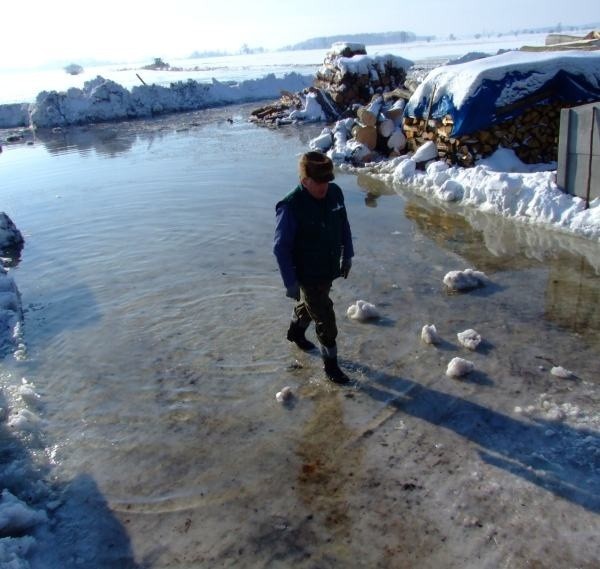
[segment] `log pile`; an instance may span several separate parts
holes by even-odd
[[[276,102],[259,108],[252,111],[250,115],[250,121],[268,124],[277,124],[282,120],[287,118],[291,111],[301,109],[303,102],[299,95],[283,90],[280,99]]]
[[[351,130],[351,137],[362,144],[370,151],[376,151],[385,157],[398,155],[406,148],[406,139],[402,130],[402,118],[405,101],[409,98],[409,93],[401,89],[397,89],[392,92],[374,96],[368,104],[357,109],[353,126]]]
[[[435,141],[440,159],[444,159],[449,163],[466,167],[473,166],[476,160],[490,156],[500,147],[512,149],[523,163],[545,163],[557,160],[561,108],[570,106],[557,100],[550,103],[533,106],[517,117],[467,135],[452,137],[453,119],[449,114],[440,120],[405,117],[403,121],[403,131],[407,139],[406,151],[414,151],[427,141]]]
[[[393,97],[399,94],[407,100],[411,94],[404,87],[408,69],[412,66],[412,62],[396,56],[390,55],[367,57],[364,45],[341,42],[333,45],[331,50],[326,54],[323,64],[317,72],[312,86],[297,94],[283,92],[279,101],[255,110],[251,113],[250,120],[257,123],[277,126],[296,122],[290,115],[299,116],[293,111],[300,111],[310,97],[315,97],[322,109],[327,121],[333,122],[341,118],[353,117],[358,106],[368,106],[376,96]],[[374,123],[363,126],[374,126]],[[369,140],[374,139],[371,133]]]
[[[370,102],[374,94],[392,91],[397,88],[403,88],[406,78],[406,69],[401,59],[393,56],[381,56],[373,58],[365,58],[360,65],[347,65],[347,62],[334,54],[328,54],[323,64],[316,73],[314,85],[318,88],[327,91],[342,111],[349,109],[356,104],[365,105]],[[358,53],[350,53],[350,57],[362,54]]]

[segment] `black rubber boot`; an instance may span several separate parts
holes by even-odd
[[[334,383],[342,385],[346,384],[350,381],[348,377],[339,367],[337,361],[337,357],[323,357],[324,365],[324,370],[328,378]]]
[[[287,338],[290,342],[294,342],[301,350],[306,351],[310,351],[315,349],[316,347],[314,344],[305,338],[305,329],[300,326],[297,322],[292,321],[288,330],[287,334]]]

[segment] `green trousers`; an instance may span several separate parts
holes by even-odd
[[[332,284],[331,282],[323,282],[323,283],[307,285],[300,285],[301,294],[301,298],[294,308],[294,314],[293,318],[304,330],[308,327],[312,321],[314,321],[317,338],[323,347],[333,349],[336,345],[337,330],[335,314],[333,307],[333,303],[329,296]]]

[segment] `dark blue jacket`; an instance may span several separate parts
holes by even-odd
[[[301,184],[276,205],[276,226],[274,244],[274,251],[285,287],[288,288],[296,283],[307,284],[331,281],[340,276],[340,262],[342,258],[348,259],[354,256],[351,233],[342,192],[336,184],[330,183],[326,197],[322,200],[314,199]]]

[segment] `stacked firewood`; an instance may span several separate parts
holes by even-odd
[[[403,65],[404,60],[390,55],[365,58],[360,64],[349,64],[334,53],[326,56],[323,64],[316,73],[314,86],[328,92],[333,100],[342,111],[349,109],[355,104],[367,105],[375,93],[389,92],[404,85],[406,78],[406,70]],[[367,53],[363,49],[352,52],[343,52],[345,58]]]
[[[300,111],[306,103],[308,97],[315,96],[323,111],[324,117],[330,123],[339,119],[354,116],[357,106],[368,106],[374,97],[381,96],[387,97],[402,90],[402,95],[406,100],[411,94],[404,88],[408,69],[412,66],[412,62],[396,56],[390,55],[367,57],[364,45],[342,42],[333,45],[331,50],[325,56],[323,64],[317,72],[312,86],[297,94],[283,92],[279,101],[252,111],[250,120],[257,123],[276,126],[293,123],[297,120],[291,116],[299,116],[293,111]],[[363,126],[375,126],[369,123]]]
[[[410,94],[403,89],[397,89],[392,92],[374,96],[368,104],[357,109],[351,133],[352,138],[366,147],[371,151],[376,151],[385,156],[393,156],[398,155],[406,148],[406,138],[402,130],[402,119],[405,103]]]
[[[452,164],[468,167],[474,165],[475,160],[489,156],[500,147],[512,149],[524,163],[543,163],[557,160],[561,108],[569,106],[562,102],[555,101],[550,103],[533,106],[517,117],[475,132],[470,134],[452,137],[453,119],[449,114],[440,120],[403,117],[403,131],[407,139],[406,150],[413,151],[429,140],[436,142],[439,157]]]

